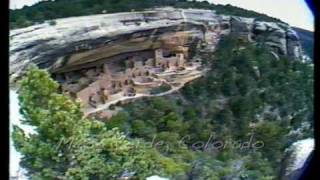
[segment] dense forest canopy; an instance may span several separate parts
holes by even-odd
[[[110,123],[105,124],[109,127],[118,127],[135,138],[141,138],[151,142],[155,137],[166,142],[171,149],[168,153],[164,147],[158,148],[170,157],[183,156],[182,152],[173,148],[179,140],[184,139],[190,153],[197,152],[190,163],[196,167],[188,173],[195,179],[201,179],[205,177],[215,178],[230,177],[246,177],[250,179],[275,179],[279,173],[285,149],[295,141],[313,136],[313,69],[310,65],[290,60],[284,57],[278,60],[262,47],[256,47],[252,45],[239,43],[234,37],[225,37],[221,41],[214,55],[200,55],[206,64],[212,67],[206,76],[191,83],[183,88],[181,92],[169,96],[143,100],[126,105],[124,111],[111,119]],[[214,148],[209,150],[202,145],[196,148],[194,143],[201,142],[207,142],[212,136],[215,141],[229,142],[233,140],[245,141],[251,138],[256,142],[262,140],[265,146],[261,149],[249,148]],[[230,165],[237,162],[243,163],[242,171],[238,172]],[[209,169],[215,169],[215,172],[205,172]],[[208,158],[205,163],[196,163],[205,161],[201,158]],[[303,124],[308,124],[303,128]]]
[[[74,16],[80,16],[96,14],[107,13],[126,12],[142,10],[148,8],[168,6],[172,6],[178,8],[191,8],[210,9],[215,10],[218,14],[222,14],[256,18],[257,20],[266,21],[281,22],[279,19],[267,16],[267,15],[244,9],[230,5],[219,5],[211,4],[206,1],[201,2],[181,0],[111,0],[56,0],[54,1],[45,1],[39,2],[34,5],[30,6],[26,6],[21,9],[14,10],[10,10],[10,29],[20,28],[24,27],[29,26],[36,23],[40,23],[46,20],[49,20]]]
[[[79,105],[67,96],[59,93],[57,83],[50,79],[49,74],[43,71],[33,69],[23,78],[19,92],[20,97],[21,109],[25,122],[36,127],[37,134],[29,136],[25,135],[20,128],[14,127],[13,138],[17,150],[23,154],[22,165],[34,179],[51,179],[55,177],[70,179],[97,179],[121,177],[126,172],[133,172],[135,179],[143,179],[148,176],[155,174],[174,179],[211,179],[232,178],[270,180],[278,177],[285,149],[295,141],[313,136],[313,67],[309,64],[293,61],[284,57],[279,60],[275,59],[262,45],[258,47],[244,42],[240,42],[231,36],[221,38],[215,53],[196,52],[195,56],[200,56],[205,66],[211,67],[210,71],[203,77],[185,86],[181,91],[169,96],[138,100],[133,103],[122,105],[123,110],[110,119],[84,118]],[[244,146],[243,143],[250,140],[256,145]],[[64,139],[72,140],[72,144]]]

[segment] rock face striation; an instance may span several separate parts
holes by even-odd
[[[48,25],[51,23],[45,23],[10,31],[10,82],[14,82],[21,74],[26,66],[32,63],[37,65],[41,68],[46,68],[53,72],[58,71],[64,71],[89,66],[104,58],[126,53],[135,52],[162,47],[177,46],[187,46],[199,40],[204,41],[210,44],[210,38],[217,38],[218,35],[231,33],[249,41],[263,41],[275,52],[280,55],[284,55],[296,59],[301,59],[302,55],[301,48],[298,35],[288,25],[280,23],[255,21],[254,19],[230,16],[220,16],[209,10],[187,9],[161,8],[140,12],[134,12],[98,15],[79,17],[60,19],[56,19],[56,25]]]
[[[298,60],[302,60],[302,50],[299,38],[297,34],[292,28],[287,25],[282,23],[266,22],[256,21],[252,18],[232,17],[228,17],[231,25],[231,33],[242,36],[250,41],[264,42],[271,50],[279,55],[289,56],[291,58]]]
[[[208,53],[213,52],[221,36],[232,34],[244,41],[257,42],[264,42],[273,54],[288,56],[295,60],[300,60],[302,56],[301,47],[298,35],[287,25],[279,23],[261,22],[254,19],[230,16],[217,15],[214,11],[209,10],[189,9],[160,8],[138,12],[118,13],[59,19],[54,24],[49,22],[11,31],[10,36],[10,82],[13,87],[29,65],[34,64],[41,68],[47,69],[62,86],[62,90],[70,93],[74,97],[80,99],[88,109],[92,108],[99,109],[99,104],[111,104],[137,96],[161,95],[179,89],[187,82],[201,76],[205,68],[200,66],[199,59],[195,58],[193,52],[199,49]]]
[[[99,15],[81,17],[61,19],[56,20],[56,25],[52,26],[46,23],[28,27],[23,29],[14,30],[10,32],[10,79],[13,83],[15,78],[20,76],[27,64],[35,64],[41,68],[49,69],[51,72],[64,71],[68,71],[85,67],[94,66],[93,64],[101,63],[101,60],[123,54],[157,49],[161,47],[168,47],[187,46],[200,40],[205,38],[204,35],[208,26],[205,26],[209,21],[213,27],[214,23],[218,26],[217,16],[210,11],[189,10],[161,9],[159,10]]]

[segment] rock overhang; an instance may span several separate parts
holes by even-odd
[[[232,33],[240,36],[256,38],[262,32],[267,35],[268,44],[273,48],[280,49],[276,51],[281,53],[281,55],[289,55],[299,59],[301,55],[301,48],[297,34],[288,26],[282,23],[266,22],[257,21],[253,18],[247,18],[231,16],[217,15],[213,10],[191,9],[159,8],[138,12],[132,12],[75,17],[61,19],[57,19],[55,25],[50,25],[49,22],[20,29],[10,31],[10,82],[14,82],[16,78],[20,76],[28,64],[36,64],[41,68],[45,68],[53,72],[65,69],[85,63],[87,61],[77,61],[73,59],[69,61],[71,57],[83,55],[90,59],[89,53],[100,52],[97,50],[110,47],[110,56],[114,55],[118,50],[120,54],[132,51],[138,51],[159,48],[161,38],[175,33],[178,34],[189,33],[189,37],[191,41],[196,37],[204,39],[205,33],[210,29],[217,28],[221,30],[219,34],[227,34]],[[94,59],[93,57],[90,61],[98,60],[104,57]],[[119,46],[115,49],[111,49],[117,46]]]
[[[56,19],[56,25],[52,26],[46,23],[33,26],[22,29],[14,30],[10,32],[10,75],[18,73],[28,64],[32,62],[43,68],[50,68],[57,60],[81,51],[86,51],[103,46],[104,44],[117,43],[116,40],[130,38],[135,34],[139,34],[149,39],[151,39],[160,33],[173,31],[174,32],[188,30],[191,26],[197,28],[203,26],[205,21],[211,20],[215,21],[213,14],[205,16],[199,16],[199,14],[208,13],[208,11],[184,10],[156,10],[150,11],[97,15],[72,18]],[[207,17],[203,20],[199,21],[196,20],[202,17]],[[192,12],[198,14],[194,16],[192,16]],[[148,33],[142,33],[150,31]]]

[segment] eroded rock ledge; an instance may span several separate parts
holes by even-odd
[[[200,48],[209,53],[213,51],[221,35],[233,34],[246,41],[264,41],[273,53],[288,56],[296,60],[301,59],[301,48],[298,35],[288,26],[280,23],[261,22],[248,18],[220,16],[209,10],[161,8],[139,12],[133,12],[58,19],[54,26],[47,23],[32,26],[22,29],[10,31],[10,82],[13,86],[18,78],[22,76],[25,69],[29,64],[35,64],[41,68],[47,69],[62,86],[62,90],[66,91],[83,102],[87,114],[108,108],[109,106],[122,100],[132,99],[138,97],[164,95],[180,88],[187,82],[201,76],[205,69],[198,60],[191,55],[192,50]]]

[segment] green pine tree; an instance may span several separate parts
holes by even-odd
[[[144,141],[138,140],[129,140],[121,133],[116,129],[107,129],[102,122],[92,119],[88,119],[84,118],[80,108],[80,104],[71,100],[68,96],[58,93],[58,84],[51,79],[49,74],[45,71],[32,67],[21,81],[19,90],[20,110],[24,118],[22,122],[35,127],[36,134],[26,135],[19,126],[14,126],[14,130],[12,135],[15,147],[23,156],[20,164],[28,171],[28,176],[32,179],[116,179],[121,176],[124,172],[133,172],[136,178],[141,179],[156,174],[166,176],[177,174],[184,171],[185,166],[159,154],[156,150],[151,148]]]

